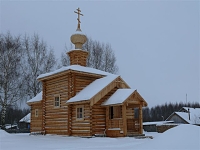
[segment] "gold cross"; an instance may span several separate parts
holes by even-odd
[[[77,17],[78,22],[77,31],[81,31],[80,26],[81,21],[80,20],[80,15],[84,16],[82,15],[84,14],[79,13],[82,11],[78,8],[76,13],[76,11],[73,12],[78,14],[78,19]]]

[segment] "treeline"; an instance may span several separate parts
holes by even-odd
[[[5,120],[5,124],[12,124],[10,125],[18,124],[19,121],[25,116],[29,113],[30,113],[30,109],[28,108],[23,108],[23,109],[16,106],[15,107],[11,106],[8,106],[6,111]],[[0,118],[0,123],[1,121],[1,116]]]
[[[32,98],[38,94],[42,89],[41,83],[37,79],[38,75],[45,73],[50,72],[63,66],[69,65],[69,58],[66,53],[65,47],[59,59],[57,59],[52,48],[46,44],[43,39],[40,38],[39,35],[35,34],[31,36],[23,35],[25,36],[14,36],[9,33],[5,34],[0,33],[0,108],[1,122],[0,124],[4,125],[7,121],[7,115],[9,108],[15,108],[17,103],[19,103],[22,101],[26,101]],[[89,54],[87,66],[91,67],[112,73],[116,73],[118,68],[116,64],[116,59],[113,50],[109,44],[105,44],[89,39],[87,43],[84,46],[85,50],[90,52]],[[99,55],[100,57],[106,59],[99,59]],[[97,60],[99,61],[92,61]]]
[[[143,108],[143,121],[146,122],[155,121],[159,121],[166,120],[173,112],[178,111],[183,107],[189,107],[196,108],[200,108],[200,103],[185,103],[179,102],[181,103],[166,103],[163,105],[158,105],[154,107],[150,108],[146,107],[147,108]]]

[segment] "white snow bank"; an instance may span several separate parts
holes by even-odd
[[[5,138],[6,137],[11,135],[5,131],[1,129],[0,130],[0,141],[1,139],[1,138]],[[1,147],[0,146],[0,148],[1,148]]]
[[[0,150],[27,150],[25,149],[32,150],[75,150],[79,149],[84,150],[138,150],[200,150],[200,127],[192,125],[180,125],[169,130],[163,133],[150,132],[146,133],[149,136],[153,136],[153,139],[136,139],[131,137],[117,138],[109,138],[105,137],[97,138],[83,138],[75,137],[59,136],[53,135],[55,136],[48,135],[44,136],[42,135],[34,136],[30,136],[26,134],[10,134],[10,136],[4,131],[0,130]]]
[[[137,150],[150,149],[155,150],[159,149],[166,150],[200,150],[200,127],[198,126],[186,124],[183,124],[176,127],[172,128],[161,134],[154,139],[147,143],[142,145],[139,147],[137,147]]]

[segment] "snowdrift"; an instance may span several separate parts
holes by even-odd
[[[43,135],[34,136],[30,136],[27,134],[9,134],[2,130],[0,130],[0,150],[58,150],[75,150],[79,149],[84,150],[138,150],[200,150],[200,127],[192,125],[180,125],[173,128],[163,133],[148,132],[147,135],[151,135],[155,138],[151,139],[136,139],[132,137],[116,138],[110,138],[106,137],[98,138],[86,138],[74,137],[50,135],[43,136]]]
[[[156,137],[155,138],[154,140],[148,142],[148,143],[141,145],[141,147],[138,147],[138,150],[141,149],[150,149],[175,150],[179,150],[179,149],[183,150],[187,149],[188,150],[200,150],[200,127],[198,126],[186,124],[183,124],[176,127],[170,129]]]
[[[0,139],[3,138],[8,137],[6,136],[10,136],[10,134],[5,131],[1,129],[0,130]]]

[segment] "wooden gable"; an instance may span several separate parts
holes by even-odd
[[[147,105],[147,103],[137,91],[136,89],[123,103],[123,104],[132,105],[142,105],[142,107],[146,107]]]

